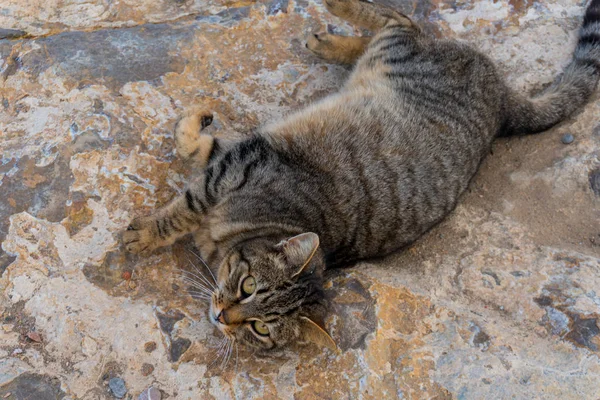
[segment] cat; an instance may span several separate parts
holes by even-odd
[[[214,288],[207,294],[211,299],[209,318],[230,340],[262,350],[281,348],[296,342],[312,342],[334,348],[335,344],[322,325],[328,307],[323,294],[323,270],[348,265],[359,260],[382,256],[406,247],[452,211],[496,137],[541,132],[564,120],[584,105],[596,88],[600,71],[600,0],[592,0],[587,8],[572,61],[555,81],[533,98],[520,95],[509,88],[489,58],[462,43],[430,38],[408,17],[389,8],[362,0],[324,0],[326,8],[334,15],[375,33],[374,37],[345,37],[322,32],[308,36],[306,48],[328,61],[355,65],[350,77],[340,91],[256,132],[250,137],[236,142],[219,139],[205,133],[204,128],[212,123],[212,114],[203,108],[188,112],[178,123],[174,132],[178,155],[193,160],[203,168],[183,194],[151,216],[134,219],[121,237],[128,252],[144,253],[169,244],[191,232],[203,256],[219,268]]]

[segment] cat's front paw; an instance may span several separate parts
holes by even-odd
[[[137,254],[151,251],[158,247],[160,241],[156,229],[156,220],[149,217],[144,217],[142,218],[136,218],[132,220],[126,231],[123,232],[122,237],[122,242],[127,251]]]

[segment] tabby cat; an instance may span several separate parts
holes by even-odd
[[[490,59],[462,43],[428,37],[410,18],[386,7],[361,0],[323,0],[332,14],[376,33],[373,37],[347,37],[324,33],[309,36],[305,47],[326,60],[356,65],[342,90],[238,142],[223,141],[202,131],[213,119],[209,111],[190,111],[177,125],[175,138],[178,153],[204,167],[185,192],[151,216],[133,220],[122,238],[129,252],[148,252],[193,232],[202,256],[219,267],[209,312],[210,319],[231,341],[262,349],[279,348],[291,343],[310,341],[335,347],[322,325],[327,305],[323,295],[323,271],[370,257],[385,255],[407,246],[452,211],[497,136],[534,133],[546,130],[571,115],[587,101],[597,85],[600,69],[600,0],[590,1],[573,58],[559,78],[532,99],[516,93],[507,86]]]

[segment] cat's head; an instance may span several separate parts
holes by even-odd
[[[295,342],[312,342],[334,348],[335,344],[329,336],[315,321],[324,313],[325,304],[323,285],[324,257],[319,247],[319,237],[313,233],[304,233],[275,244],[269,241],[257,240],[245,242],[229,252],[220,265],[217,279],[218,287],[213,294],[209,311],[210,319],[224,334],[241,344],[261,349],[272,349],[284,347]]]

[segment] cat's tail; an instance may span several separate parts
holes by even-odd
[[[600,75],[600,0],[592,0],[585,13],[582,26],[579,33],[579,39],[571,61],[560,76],[558,76],[552,84],[534,97],[530,98],[511,92],[507,95],[506,108],[506,119],[499,135],[504,136],[535,133],[543,131],[566,119],[585,104],[596,88]]]

